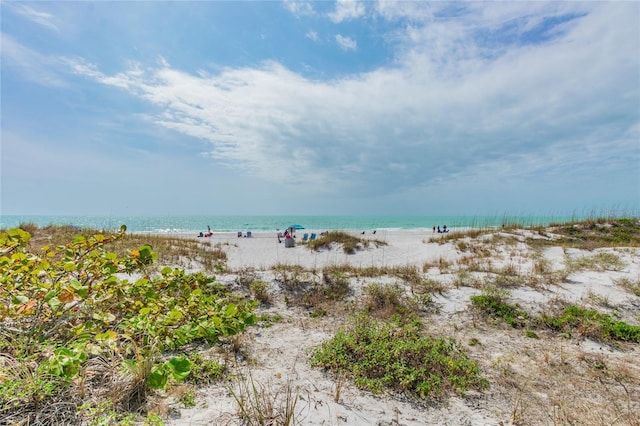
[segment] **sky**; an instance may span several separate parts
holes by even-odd
[[[104,215],[461,215],[623,213],[640,211],[640,2],[572,2],[272,1],[102,1],[0,1],[1,103],[0,109],[1,215]]]

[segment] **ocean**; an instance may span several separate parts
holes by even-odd
[[[210,227],[213,232],[252,232],[284,230],[291,224],[298,224],[306,229],[319,231],[332,230],[359,231],[384,230],[428,230],[434,227],[446,225],[448,229],[463,228],[485,228],[516,224],[526,226],[545,225],[579,219],[574,216],[441,216],[227,216],[66,216],[3,215],[0,218],[0,229],[6,229],[29,223],[42,227],[50,225],[70,225],[81,229],[85,228],[101,230],[117,230],[122,225],[126,225],[129,232],[144,233],[182,233],[206,231]]]

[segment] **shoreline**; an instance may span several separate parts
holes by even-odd
[[[218,216],[212,215],[190,216],[112,216],[0,215],[0,228],[8,228],[17,227],[23,224],[32,224],[42,228],[50,225],[71,226],[79,229],[110,230],[118,230],[122,224],[126,225],[129,232],[172,234],[205,232],[209,227],[215,232],[274,232],[279,229],[284,230],[290,224],[299,223],[311,232],[328,230],[357,231],[389,230],[390,231],[411,230],[428,231],[434,227],[447,225],[449,229],[470,228],[497,228],[503,225],[518,225],[523,227],[540,226],[547,226],[552,223],[564,223],[584,218],[594,218],[598,215],[559,215],[486,215],[482,216],[458,215],[416,216]],[[599,217],[628,216],[632,217],[635,215],[606,214]]]

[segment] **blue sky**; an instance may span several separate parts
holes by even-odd
[[[405,214],[410,215],[567,214],[588,212],[640,211],[640,2],[439,2],[356,1],[41,2],[0,1],[1,12],[1,214],[155,215],[180,214]]]

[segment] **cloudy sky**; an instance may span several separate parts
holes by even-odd
[[[428,2],[368,1],[29,2],[1,1],[1,214],[93,214],[116,215],[217,214],[405,214],[409,215],[562,214],[640,210],[640,2]]]

